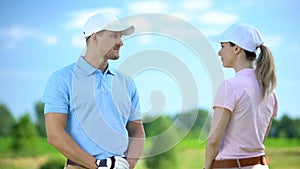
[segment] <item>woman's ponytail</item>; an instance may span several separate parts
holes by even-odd
[[[264,99],[273,91],[277,84],[277,80],[276,76],[274,60],[273,56],[271,52],[266,46],[262,45],[259,46],[261,52],[260,52],[259,56],[256,61],[256,69],[255,71],[258,81],[260,84],[262,88],[263,93],[263,97]]]

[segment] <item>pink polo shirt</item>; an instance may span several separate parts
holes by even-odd
[[[253,157],[263,155],[265,154],[263,140],[269,123],[272,117],[276,117],[277,113],[277,101],[275,93],[269,95],[266,100],[263,100],[261,89],[255,75],[254,69],[244,69],[237,72],[235,77],[224,81],[221,85],[215,98],[213,107],[222,107],[231,111],[231,117],[222,139],[219,152],[216,158],[217,160],[224,159],[232,159]]]

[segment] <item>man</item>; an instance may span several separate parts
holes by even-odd
[[[144,131],[141,118],[138,94],[133,80],[110,67],[107,60],[117,60],[119,57],[119,51],[123,43],[121,39],[121,35],[128,35],[132,34],[134,30],[134,26],[125,26],[114,16],[108,13],[100,13],[90,17],[84,26],[83,35],[86,40],[86,52],[81,56],[77,62],[53,73],[48,81],[43,98],[45,105],[45,117],[48,142],[64,155],[68,160],[64,169],[81,168],[126,169],[133,169],[142,153],[144,145]]]

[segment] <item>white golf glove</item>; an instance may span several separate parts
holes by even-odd
[[[129,169],[129,165],[127,161],[127,160],[122,157],[118,156],[113,156],[106,159],[100,160],[97,159],[96,162],[96,164],[98,167],[98,169]]]
[[[130,167],[127,161],[127,160],[122,157],[118,156],[114,156],[116,160],[115,163],[115,169],[129,169]]]

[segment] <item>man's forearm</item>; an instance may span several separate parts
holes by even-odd
[[[127,152],[127,160],[130,165],[130,169],[134,168],[138,161],[141,156],[142,156],[144,148],[145,136],[145,135],[141,120],[137,122],[131,122],[131,124],[127,126],[129,133],[129,144]]]
[[[45,117],[46,122],[46,126],[47,136],[49,144],[53,146],[67,158],[77,163],[92,169],[97,167],[96,166],[95,161],[96,161],[95,157],[84,151],[73,139],[65,130],[67,116],[65,114],[53,113],[47,113]]]
[[[91,155],[83,150],[69,135],[55,139],[57,140],[50,142],[49,143],[65,156],[67,158],[81,165],[92,169],[97,167],[95,163],[96,159],[96,158]]]
[[[134,167],[137,163],[139,159],[142,155],[144,147],[144,140],[146,140],[142,137],[138,138],[133,138],[129,139],[131,140],[129,144],[129,147],[127,153],[127,160],[129,163],[131,168],[135,168]]]

